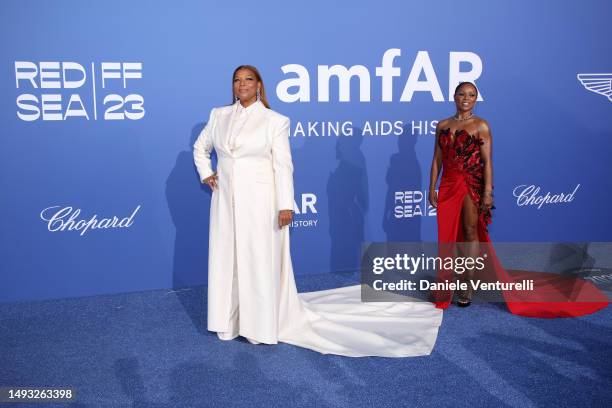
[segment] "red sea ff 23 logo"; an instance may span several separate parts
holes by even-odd
[[[132,92],[136,88],[137,90],[142,78],[143,64],[139,62],[107,62],[84,64],[72,61],[46,61],[42,62],[22,61],[15,61],[15,83],[18,94],[16,98],[17,117],[23,121],[30,122],[36,121],[95,120],[140,120],[145,116],[144,99],[141,94]]]

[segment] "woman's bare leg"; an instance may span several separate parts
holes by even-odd
[[[475,259],[479,254],[479,240],[477,227],[478,219],[478,210],[468,193],[465,195],[462,205],[462,213],[461,215],[464,240],[463,247],[464,257],[468,257]],[[468,284],[468,289],[460,295],[460,303],[463,297],[463,303],[467,303],[471,300],[473,290],[471,284],[474,274],[473,268],[466,270],[463,275],[463,281]]]

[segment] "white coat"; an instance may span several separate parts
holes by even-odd
[[[208,331],[227,332],[230,316],[232,278],[235,264],[239,291],[239,309],[240,335],[266,343],[276,343],[278,334],[280,277],[282,234],[287,234],[288,226],[281,230],[278,226],[278,211],[284,209],[293,210],[293,169],[289,141],[289,119],[267,108],[260,102],[256,102],[249,113],[248,119],[235,139],[231,151],[228,141],[234,105],[212,109],[207,125],[194,144],[194,158],[201,181],[212,175],[211,150],[215,149],[218,159],[217,168],[218,188],[213,191],[210,211],[208,289]]]
[[[278,229],[278,210],[293,208],[293,169],[289,143],[289,119],[266,108],[258,101],[233,143],[234,148],[230,150],[228,140],[234,106],[213,109],[208,123],[194,145],[195,163],[202,181],[213,174],[210,155],[213,148],[217,153],[218,188],[212,194],[210,226],[208,286],[208,330],[227,333],[229,327],[234,266],[236,268],[239,297],[239,335],[268,344],[283,342],[326,353],[348,356],[376,356],[399,357],[428,355],[434,347],[443,312],[427,302],[386,302],[362,303],[360,285],[301,294],[297,293],[291,261],[288,228]]]

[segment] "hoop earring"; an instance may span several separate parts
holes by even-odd
[[[256,100],[259,101],[261,100],[260,90],[258,89],[257,88],[256,95]]]
[[[239,97],[238,96],[234,96],[234,103],[238,101],[239,99]]]

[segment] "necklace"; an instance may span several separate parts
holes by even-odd
[[[458,114],[457,114],[454,116],[453,117],[454,120],[459,121],[465,121],[470,119],[474,116],[473,112],[470,112],[468,116],[464,118],[460,118]]]

